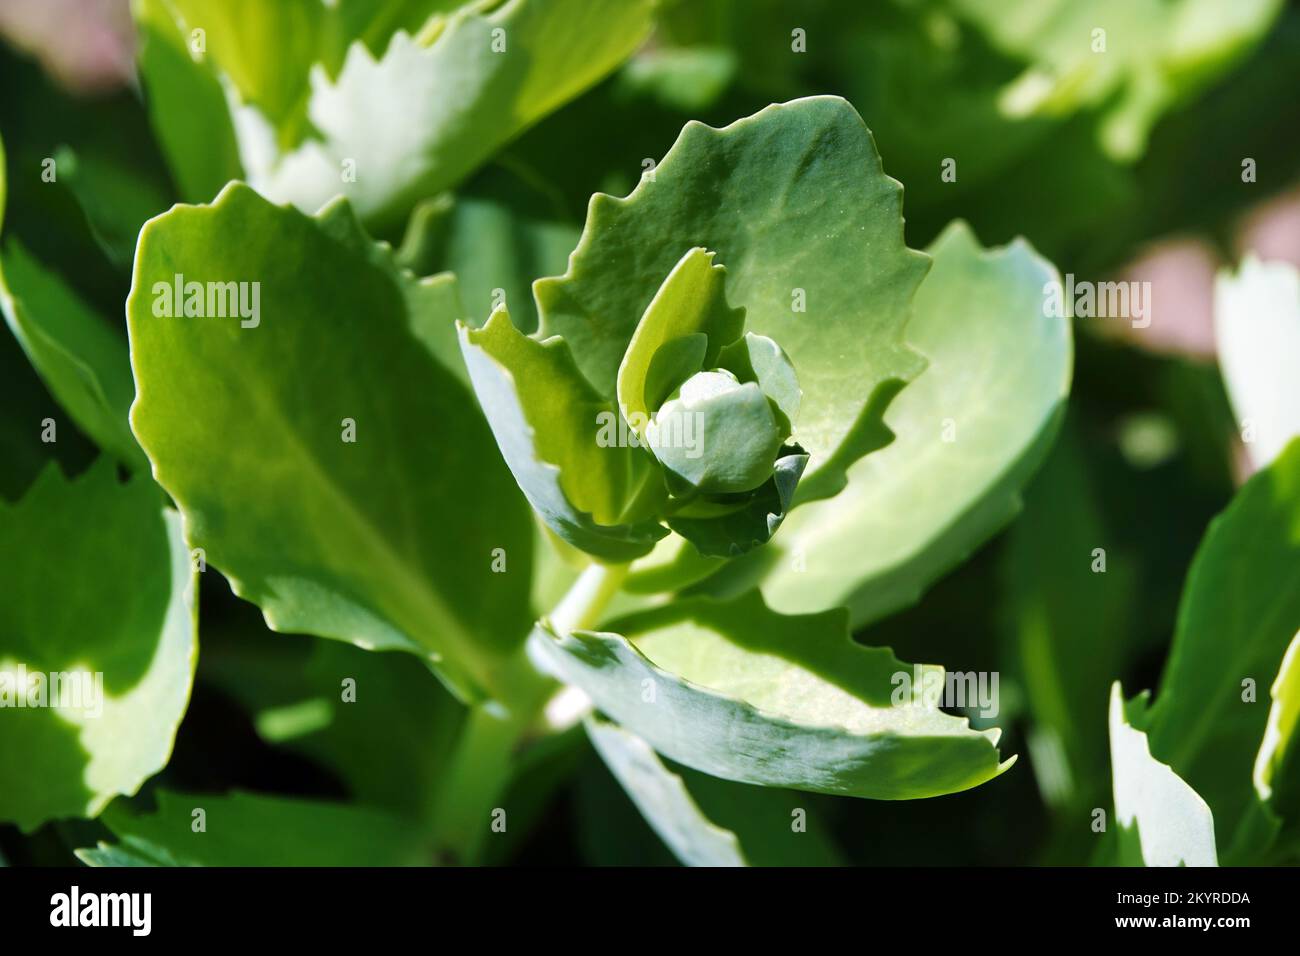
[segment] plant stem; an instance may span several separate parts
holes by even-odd
[[[501,806],[512,775],[518,749],[539,727],[556,730],[538,719],[558,685],[537,671],[523,650],[511,661],[509,686],[518,690],[510,701],[486,701],[472,706],[451,760],[441,780],[432,816],[434,849],[440,862],[448,864],[474,864],[481,858],[484,842],[497,822],[509,827],[508,808]],[[594,563],[584,570],[546,618],[551,627],[562,634],[594,625],[627,576],[629,566]]]
[[[620,588],[628,573],[630,564],[613,565],[593,563],[585,569],[547,617],[553,629],[560,635],[594,626],[607,605]]]

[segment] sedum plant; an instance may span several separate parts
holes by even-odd
[[[1078,579],[1078,557],[1103,538],[1073,426],[1057,449],[1075,365],[1072,321],[1043,307],[1058,270],[1023,239],[986,249],[966,222],[944,215],[924,250],[907,246],[902,197],[858,108],[840,96],[809,95],[802,65],[766,68],[770,50],[743,39],[781,11],[631,0],[406,0],[333,4],[134,0],[144,106],[169,182],[140,183],[83,149],[63,148],[56,165],[125,294],[125,342],[105,323],[103,300],[8,229],[0,253],[0,306],[19,352],[88,446],[86,468],[46,461],[0,511],[0,605],[0,692],[33,696],[32,673],[102,674],[101,713],[33,708],[0,713],[0,745],[30,772],[0,787],[0,820],[29,833],[79,817],[77,856],[88,865],[469,864],[510,861],[584,751],[593,753],[675,858],[692,866],[840,862],[823,819],[876,812],[870,802],[939,798],[989,784],[1017,762],[1001,731],[1021,723],[1045,803],[1072,827],[1103,802],[1115,819],[1089,860],[1145,865],[1282,862],[1294,859],[1298,457],[1289,405],[1256,385],[1262,350],[1244,327],[1267,300],[1270,342],[1292,341],[1294,273],[1249,263],[1220,286],[1224,372],[1237,413],[1269,423],[1256,474],[1206,534],[1186,579],[1169,661],[1153,702],[1123,696],[1131,677],[1116,643],[1132,589]],[[1274,4],[1252,3],[1226,41],[1206,40],[1204,4],[1174,4],[1173,60],[1155,70],[1125,41],[1118,61],[1055,71],[982,3],[960,1],[946,12],[890,10],[882,37],[943,49],[960,70],[886,58],[862,69],[855,42],[835,42],[827,60],[891,130],[909,169],[932,161],[935,132],[899,106],[955,92],[999,125],[969,160],[986,175],[1030,152],[1021,120],[1060,124],[1104,104],[1080,137],[1132,162],[1163,110],[1190,97],[1269,24]],[[1013,693],[1004,711],[953,706],[934,691],[953,677],[889,626],[1026,508],[999,552]],[[267,792],[182,792],[171,757],[196,679],[249,713],[258,741],[327,769],[351,796],[346,802]],[[669,105],[638,179],[571,132],[628,112],[626,99]],[[961,28],[1020,64],[1016,71],[943,39]],[[723,96],[740,70],[762,93],[758,109]],[[1236,706],[1242,675],[1270,687],[1265,708]],[[961,622],[948,664],[970,666],[980,650]],[[585,222],[568,223],[562,209],[573,190],[586,202]],[[225,586],[265,622],[239,616]],[[12,184],[0,173],[0,220]]]

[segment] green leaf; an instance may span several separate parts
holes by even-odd
[[[138,169],[120,164],[107,157],[92,153],[82,155],[67,147],[60,147],[54,157],[60,181],[69,187],[84,212],[88,225],[96,240],[115,266],[129,268],[133,260],[138,233],[144,222],[171,205],[170,197],[163,187]]]
[[[1056,433],[1071,378],[1072,346],[1068,320],[1044,315],[1044,286],[1059,279],[1055,270],[1022,240],[997,250],[982,250],[967,226],[958,222],[945,231],[929,250],[935,261],[917,296],[907,341],[930,362],[926,370],[891,403],[884,420],[896,438],[849,469],[849,486],[832,500],[797,507],[771,547],[757,554],[755,564],[773,568],[761,586],[772,607],[791,614],[847,604],[855,628],[916,601],[924,590],[1003,526],[1020,509],[1020,489],[1036,469]],[[806,403],[808,383],[796,359]]]
[[[122,842],[76,853],[90,865],[152,865],[238,867],[257,866],[397,866],[422,864],[420,830],[402,818],[368,808],[235,791],[227,795],[178,793],[161,789],[157,794],[157,811],[138,814],[117,803],[104,814],[104,821]]]
[[[165,0],[186,38],[193,38],[193,31],[202,30],[203,52],[197,55],[220,77],[228,80],[243,102],[255,106],[277,130],[301,129],[309,91],[308,72],[323,50],[327,18],[332,16],[331,6],[323,3],[267,2],[260,0]]]
[[[681,777],[669,770],[645,741],[615,724],[594,716],[586,721],[587,734],[596,750],[650,825],[681,862],[690,866],[747,866],[735,834],[711,822],[702,812],[688,791]]]
[[[1247,679],[1263,687],[1278,673],[1288,645],[1300,625],[1300,440],[1294,440],[1274,461],[1241,488],[1227,509],[1212,522],[1194,558],[1185,586],[1172,647],[1148,721],[1151,752],[1191,785],[1213,808],[1219,845],[1227,847],[1247,808],[1257,799],[1252,782],[1253,763],[1268,724],[1268,708],[1243,691]]]
[[[1211,0],[1092,0],[1088,2],[1025,0],[957,0],[955,10],[985,32],[991,44],[1028,62],[1024,72],[1003,91],[999,104],[1004,116],[1059,115],[1094,106],[1104,111],[1099,137],[1110,156],[1131,161],[1142,154],[1151,128],[1164,111],[1193,94],[1230,63],[1240,58],[1264,35],[1282,6],[1279,0],[1249,0],[1227,5]]]
[[[233,631],[205,629],[204,652],[198,678],[219,687],[245,707],[259,736],[269,744],[301,754],[334,771],[347,786],[351,797],[366,805],[387,809],[414,820],[429,812],[440,774],[445,770],[465,711],[441,686],[421,660],[405,653],[371,653],[341,642],[286,635],[271,635],[255,623]]]
[[[572,545],[608,561],[625,562],[648,552],[666,531],[651,520],[626,524],[620,521],[641,480],[658,481],[643,450],[601,438],[618,418],[611,403],[598,395],[579,373],[568,345],[560,340],[540,342],[517,331],[505,309],[498,309],[481,330],[460,326],[461,346],[476,393],[505,459],[526,497],[551,530]]]
[[[1119,856],[1121,865],[1154,866],[1217,866],[1214,820],[1209,805],[1169,767],[1152,756],[1143,724],[1147,698],[1144,694],[1125,704],[1119,683],[1112,685],[1110,704],[1110,728],[1116,825],[1119,829]]]
[[[258,156],[248,143],[266,137],[244,130],[244,158],[252,183],[266,195],[310,211],[340,192],[349,197],[364,220],[380,227],[394,225],[417,200],[454,186],[512,138],[611,72],[641,43],[650,28],[653,3],[648,0],[513,0],[507,3],[470,3],[445,18],[434,18],[416,38],[399,30],[378,60],[361,44],[352,46],[335,82],[319,68],[312,75],[306,114],[317,134],[290,153]],[[355,163],[355,177],[341,177],[344,162]]]
[[[698,246],[687,252],[671,270],[645,311],[632,334],[618,369],[616,391],[620,412],[638,434],[644,436],[646,424],[666,395],[648,394],[647,381],[653,359],[665,344],[687,336],[705,335],[705,349],[699,365],[690,372],[715,368],[720,351],[739,337],[744,327],[744,310],[729,308],[725,295],[725,267],[714,262],[714,254]],[[658,382],[654,392],[670,391],[685,381],[684,377],[674,382]]]
[[[742,782],[884,799],[909,799],[965,790],[995,777],[1013,761],[998,763],[996,730],[975,732],[966,720],[942,713],[931,699],[909,691],[943,677],[938,667],[912,668],[898,661],[889,650],[857,646],[849,637],[842,608],[818,615],[780,616],[767,608],[755,592],[728,602],[689,598],[609,624],[617,633],[585,632],[557,636],[544,620],[530,640],[530,649],[556,676],[585,690],[597,707],[671,759],[713,775]]]
[[[1253,769],[1254,798],[1244,813],[1225,858],[1230,864],[1257,865],[1274,862],[1274,852],[1279,849],[1284,858],[1293,857],[1300,846],[1296,839],[1300,832],[1296,825],[1300,812],[1300,763],[1297,759],[1296,717],[1300,714],[1300,632],[1289,645],[1270,691],[1271,703],[1267,722]]]
[[[531,289],[533,278],[562,270],[581,232],[563,211],[563,205],[550,188],[513,169],[493,165],[484,170],[453,197],[449,193],[418,204],[412,214],[399,255],[400,263],[420,276],[440,271],[455,272],[468,324],[476,326],[500,304],[507,307],[514,322],[523,332],[532,332],[538,323]]]
[[[1300,431],[1300,382],[1295,374],[1294,359],[1300,352],[1300,270],[1286,262],[1262,262],[1248,255],[1235,275],[1224,271],[1217,277],[1215,293],[1215,327],[1218,363],[1249,455],[1256,467],[1266,467]]]
[[[15,769],[0,792],[0,818],[29,831],[49,820],[72,816],[95,817],[115,795],[133,793],[166,763],[188,702],[196,652],[193,571],[177,514],[162,509],[155,486],[142,474],[124,485],[117,482],[111,461],[103,458],[86,474],[71,482],[50,464],[18,504],[0,504],[0,604],[0,748]]]
[[[922,362],[901,340],[910,302],[926,268],[926,259],[903,244],[900,185],[885,176],[869,132],[850,105],[838,97],[815,97],[766,108],[721,130],[690,122],[657,168],[624,200],[597,193],[592,199],[583,236],[564,276],[539,280],[534,287],[544,336],[560,334],[568,341],[581,370],[602,395],[612,396],[625,348],[651,300],[676,263],[694,246],[713,250],[727,270],[727,299],[746,310],[748,330],[771,338],[789,355],[804,393],[794,437],[812,456],[800,495],[809,498],[835,493],[849,464],[882,443],[878,420],[886,397],[920,370]]]
[[[44,268],[13,238],[0,256],[0,306],[8,325],[44,382],[82,430],[122,463],[137,470],[148,464],[129,428],[127,414],[134,395],[126,343],[52,272]]]
[[[669,516],[665,522],[675,532],[691,542],[700,557],[736,557],[767,543],[775,534],[793,505],[796,490],[808,458],[798,447],[788,447],[773,464],[771,477],[750,497],[737,507],[728,508],[716,514],[693,515],[685,513]]]
[[[823,830],[806,794],[726,781],[688,769],[668,767],[643,739],[596,715],[585,721],[588,735],[604,762],[652,828],[683,864],[711,866],[824,866],[841,864],[840,856]]]
[[[132,7],[140,40],[138,59],[150,120],[183,198],[191,202],[209,201],[231,180],[241,178],[242,170],[235,133],[220,80],[190,54],[191,34],[184,32],[168,0],[134,0]]]
[[[114,845],[100,840],[95,847],[74,850],[74,855],[88,866],[99,867],[173,867],[181,865],[166,849],[146,840],[128,836],[119,844]]]
[[[236,593],[259,605],[273,628],[347,640],[366,648],[401,648],[424,655],[459,694],[510,694],[514,654],[527,629],[531,530],[528,515],[459,376],[439,360],[453,344],[455,306],[445,296],[446,277],[419,282],[395,268],[385,247],[369,244],[343,202],[314,219],[270,204],[242,184],[231,184],[211,206],[179,206],[148,224],[142,234],[128,313],[138,394],[131,421],[159,481],[181,508],[191,540],[231,581]],[[163,307],[178,275],[190,283],[243,283],[246,307],[260,282],[256,318],[167,316]],[[492,573],[495,549],[507,562],[507,573]]]

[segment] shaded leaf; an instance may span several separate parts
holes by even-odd
[[[86,474],[70,482],[51,464],[16,505],[0,504],[0,594],[0,747],[15,769],[0,790],[0,816],[28,831],[49,820],[72,816],[94,817],[117,794],[131,794],[168,762],[177,729],[188,703],[197,648],[193,574],[178,515],[161,507],[155,486],[142,474],[124,485],[117,482],[111,461],[103,458]]]
[[[103,819],[122,843],[77,851],[79,858],[92,865],[152,865],[240,867],[285,866],[402,866],[423,863],[419,829],[401,818],[365,807],[238,792],[227,794],[185,794],[161,789],[157,794],[157,809],[151,813],[136,813],[120,803],[112,806]],[[202,830],[195,812],[202,809]]]
[[[106,451],[133,469],[144,469],[147,461],[130,430],[127,416],[134,394],[126,343],[52,272],[42,266],[15,240],[10,241],[0,257],[0,307],[9,326],[42,379],[80,428]]]

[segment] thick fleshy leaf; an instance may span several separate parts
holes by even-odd
[[[735,834],[711,822],[698,807],[681,778],[666,767],[655,752],[645,741],[621,727],[597,716],[586,721],[587,734],[596,750],[655,832],[684,864],[694,866],[745,866],[746,862]]]
[[[649,0],[511,0],[505,3],[469,3],[444,19],[433,19],[416,38],[398,30],[378,60],[363,44],[353,44],[336,80],[331,80],[322,65],[313,68],[306,114],[317,134],[288,154],[255,154],[246,141],[260,137],[250,132],[248,115],[242,121],[243,156],[252,182],[268,196],[313,211],[339,192],[349,197],[363,219],[381,226],[394,224],[415,201],[455,185],[510,139],[608,74],[636,49],[649,30],[653,5]],[[341,176],[346,163],[355,169],[355,176]]]
[[[1011,763],[999,763],[996,730],[975,732],[966,720],[945,714],[921,690],[942,679],[941,668],[904,665],[887,649],[861,647],[851,640],[842,608],[818,615],[782,616],[768,609],[755,592],[729,602],[686,599],[609,624],[618,633],[581,631],[557,636],[544,620],[529,642],[533,655],[558,677],[585,690],[597,707],[671,759],[713,775],[742,782],[884,799],[909,799],[965,790],[993,778]]]
[[[842,483],[844,467],[885,441],[878,420],[889,395],[923,367],[902,340],[912,296],[926,271],[926,258],[904,246],[900,186],[884,174],[871,136],[852,106],[837,97],[813,97],[770,107],[720,130],[689,122],[660,165],[624,200],[599,193],[592,198],[583,237],[564,275],[535,283],[543,335],[560,334],[568,341],[584,374],[603,395],[613,395],[622,355],[643,313],[676,263],[694,246],[707,247],[727,270],[727,298],[732,305],[746,309],[746,329],[773,339],[791,358],[804,394],[794,437],[812,456],[800,497],[832,495]]]
[[[145,468],[146,460],[130,430],[127,416],[134,392],[126,343],[52,272],[43,267],[14,239],[0,255],[0,307],[10,328],[44,382],[82,430],[119,461],[135,469]]]
[[[1237,274],[1220,273],[1215,289],[1215,327],[1218,361],[1249,457],[1256,467],[1264,467],[1278,455],[1290,440],[1300,434],[1300,377],[1296,373],[1296,358],[1300,353],[1300,270],[1286,262],[1260,262],[1252,256],[1244,259]]]
[[[83,477],[70,481],[50,464],[20,502],[0,509],[0,637],[0,746],[10,767],[0,792],[0,818],[29,831],[49,820],[73,816],[94,817],[117,794],[132,794],[168,761],[176,731],[187,706],[197,649],[193,573],[178,514],[163,509],[155,486],[143,474],[120,485],[111,460],[103,458]]]
[[[115,845],[101,842],[97,848],[76,851],[83,862],[96,866],[143,865],[244,867],[249,866],[403,866],[423,863],[419,828],[401,818],[365,807],[238,792],[227,794],[184,794],[161,789],[157,794],[157,810],[141,814],[116,803],[104,814],[104,821],[121,842]]]
[[[1125,704],[1117,681],[1112,687],[1110,703],[1110,733],[1115,815],[1119,836],[1119,861],[1122,865],[1153,866],[1217,866],[1214,819],[1209,806],[1195,791],[1168,766],[1152,756],[1143,723],[1146,712],[1146,694]]]
[[[1229,847],[1240,820],[1257,797],[1252,782],[1253,765],[1268,723],[1268,709],[1258,692],[1247,694],[1248,680],[1261,693],[1279,672],[1288,645],[1300,626],[1300,442],[1298,438],[1240,489],[1227,509],[1210,524],[1188,573],[1172,647],[1147,724],[1152,753],[1191,785],[1212,806],[1220,847]]]
[[[185,514],[190,539],[231,581],[237,593],[259,605],[273,628],[349,640],[363,647],[407,649],[427,656],[459,694],[508,694],[509,660],[527,628],[531,536],[530,521],[467,390],[443,359],[454,361],[454,296],[445,296],[446,277],[418,282],[395,268],[385,247],[369,244],[342,201],[317,219],[270,204],[244,185],[231,184],[212,206],[178,207],[149,223],[142,233],[128,310],[137,393],[132,423],[161,483]],[[242,312],[229,318],[165,313],[177,280],[242,291]],[[493,573],[494,555],[506,560],[506,573]]]
[[[620,411],[639,435],[644,434],[645,424],[661,402],[665,388],[670,391],[684,381],[685,377],[672,382],[670,377],[648,390],[652,362],[664,344],[690,336],[705,335],[705,349],[695,370],[715,368],[720,350],[735,341],[743,330],[744,312],[727,306],[725,294],[725,267],[714,262],[714,254],[699,247],[689,250],[674,267],[646,309],[629,341],[618,370],[616,392]]]
[[[927,587],[1002,527],[1020,509],[1020,490],[1040,462],[1055,435],[1072,374],[1072,344],[1068,320],[1044,315],[1044,285],[1059,278],[1053,267],[1020,241],[996,250],[982,250],[967,226],[957,223],[944,232],[929,250],[935,261],[917,296],[906,340],[930,361],[927,369],[890,404],[884,419],[895,440],[850,468],[848,486],[832,500],[797,507],[771,547],[756,554],[755,564],[773,568],[761,586],[774,609],[794,613],[847,604],[855,628],[915,601]],[[795,362],[807,396],[806,375]]]
[[[577,548],[609,561],[628,561],[648,552],[666,531],[651,520],[627,524],[619,522],[640,481],[661,481],[643,449],[603,438],[618,434],[618,418],[611,402],[601,398],[581,376],[567,344],[560,340],[540,342],[519,332],[503,309],[495,311],[482,330],[460,326],[461,346],[474,388],[504,457],[526,497],[551,530]]]

